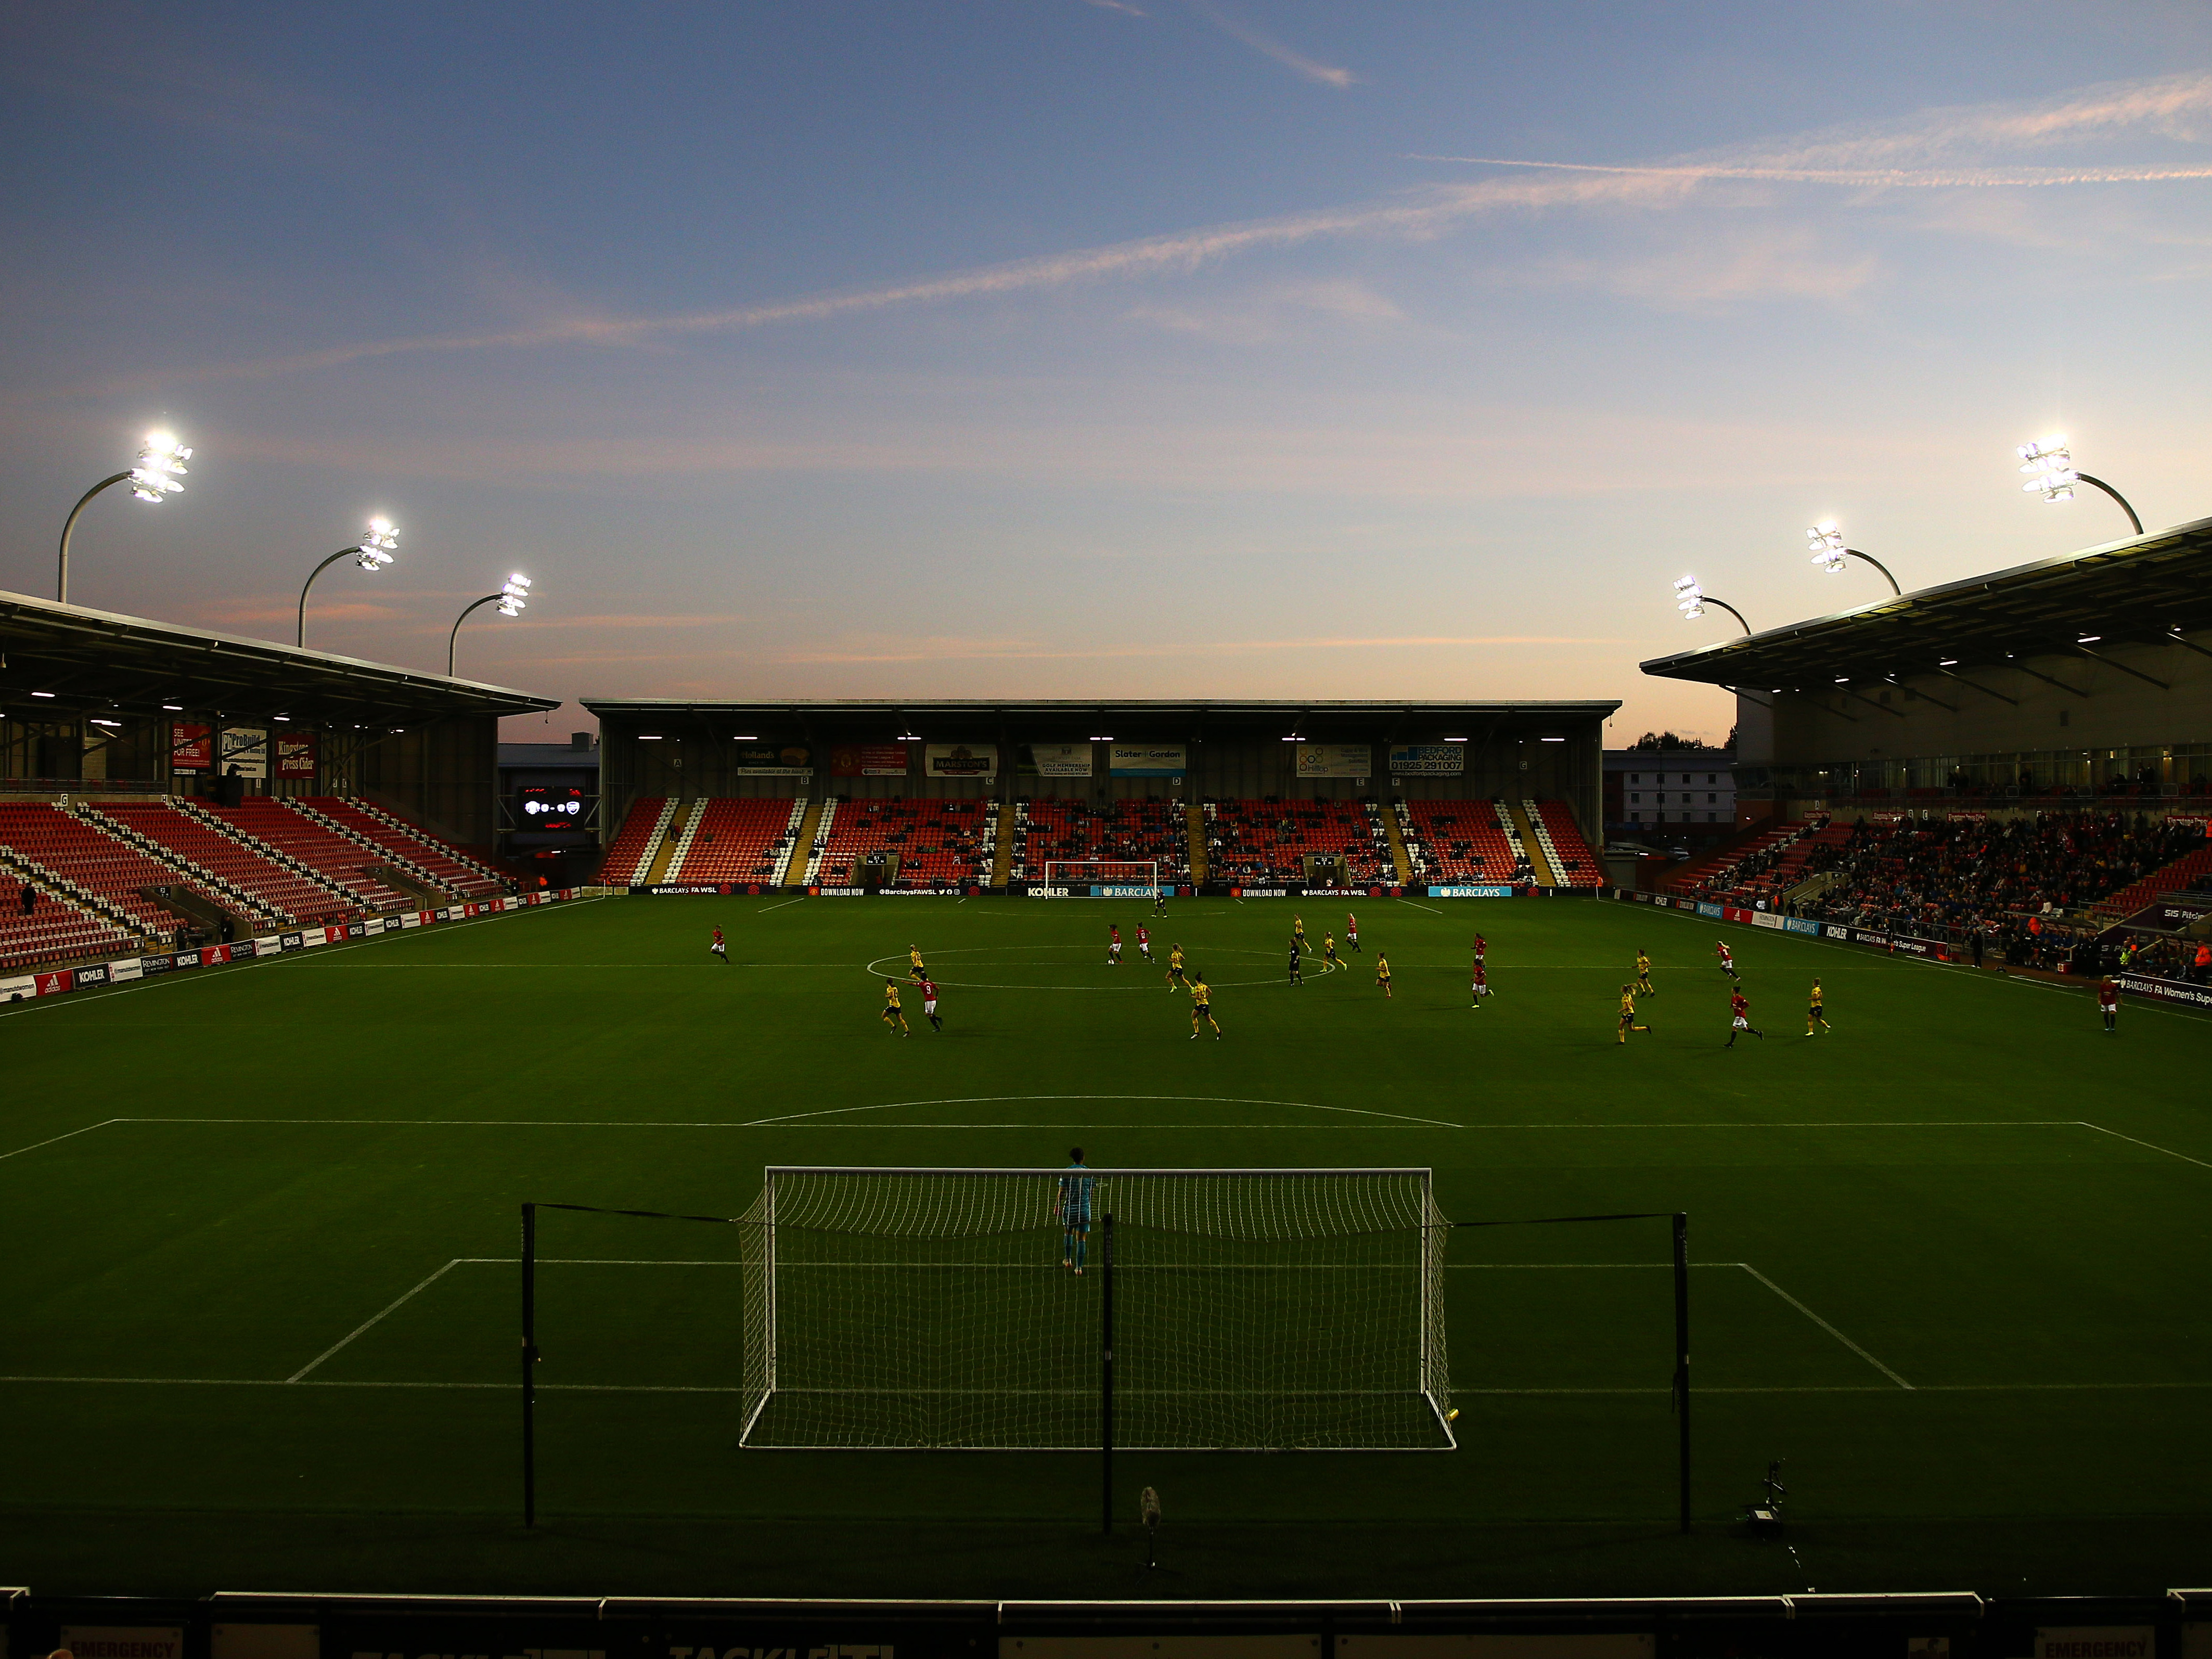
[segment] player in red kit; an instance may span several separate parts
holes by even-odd
[[[919,984],[923,1000],[923,1012],[934,1030],[942,1032],[942,1022],[937,1012],[938,1001],[938,990],[933,981],[924,976]]]
[[[1347,912],[1346,928],[1346,944],[1349,951],[1356,952],[1359,951],[1358,927],[1356,915]]]
[[[723,930],[719,926],[713,929],[709,952],[727,964],[728,961]]]
[[[1482,1003],[1482,999],[1491,993],[1486,980],[1486,969],[1482,956],[1477,953],[1472,965],[1472,989],[1473,1006],[1479,1011]]]
[[[1746,1031],[1763,1040],[1763,1032],[1749,1026],[1747,1018],[1748,1000],[1740,988],[1732,992],[1731,1000],[1732,1029],[1726,1047],[1732,1048],[1737,1036]]]
[[[1724,940],[1717,941],[1717,952],[1721,968],[1732,980],[1740,981],[1740,977],[1734,967],[1732,955]]]
[[[2118,987],[2112,977],[2106,975],[2098,987],[2097,997],[2103,1019],[2105,1031],[2108,1033],[2116,1033],[2116,1021],[2119,999]]]
[[[1117,925],[1109,925],[1109,965],[1121,966],[1122,944]]]
[[[1135,941],[1142,957],[1149,964],[1152,960],[1149,945],[1149,936],[1147,929],[1140,924],[1135,930]]]

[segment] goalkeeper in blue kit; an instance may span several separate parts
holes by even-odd
[[[1057,1203],[1063,1226],[1063,1268],[1071,1267],[1078,1276],[1085,1272],[1095,1178],[1088,1173],[1081,1147],[1071,1148],[1069,1171],[1060,1178]]]

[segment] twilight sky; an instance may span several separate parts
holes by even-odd
[[[86,605],[286,639],[301,580],[380,510],[401,526],[399,561],[377,576],[335,565],[318,584],[310,645],[437,670],[454,613],[520,569],[540,595],[519,621],[479,611],[462,636],[461,673],[551,696],[1622,697],[1616,742],[1657,724],[1721,737],[1727,698],[1641,677],[1638,659],[1724,636],[1725,617],[1682,623],[1669,587],[1686,571],[1765,627],[1875,598],[1872,571],[1824,578],[1805,559],[1803,526],[1830,514],[1911,588],[2118,538],[2126,524],[2101,496],[2050,507],[2020,491],[2014,444],[2059,431],[2156,526],[2212,514],[2204,457],[2212,437],[2212,9],[2200,4],[1492,4],[1278,0],[805,0],[744,6],[121,5],[93,2],[0,13],[0,588],[52,594],[54,540],[71,501],[163,422],[198,448],[185,494],[155,509],[111,491],[79,524],[71,597]],[[565,733],[573,708],[508,735]]]

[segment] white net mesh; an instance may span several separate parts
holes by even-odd
[[[1090,1170],[1088,1239],[1073,1239],[1062,1211],[1070,1191],[1062,1170],[775,1169],[744,1221],[746,1342],[744,1444],[758,1447],[1084,1449],[1101,1444],[1105,1221],[1112,1217],[1115,1443],[1132,1449],[1450,1449],[1442,1267],[1448,1225],[1435,1207],[1428,1170]],[[1089,1271],[1079,1276],[1062,1263],[1080,1245]]]
[[[1083,860],[1047,860],[1043,866],[1043,884],[1048,887],[1099,886],[1108,890],[1109,896],[1127,896],[1153,894],[1162,884],[1158,862],[1086,859]]]

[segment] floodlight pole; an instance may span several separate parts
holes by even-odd
[[[534,1300],[536,1203],[526,1202],[521,1206],[521,1344],[523,1506],[525,1528],[534,1528],[535,1514],[534,1427],[534,1367],[537,1361]]]
[[[1686,1534],[1692,1529],[1687,1212],[1676,1212],[1673,1218],[1673,1255],[1677,1357],[1674,1389],[1679,1433],[1680,1530]]]
[[[132,473],[127,470],[101,480],[83,495],[66,519],[59,543],[57,597],[58,602],[66,603],[68,599],[70,546],[75,524],[85,507],[96,496],[109,487],[130,480]]]
[[[1709,595],[1700,594],[1700,604],[1716,606],[1726,611],[1740,623],[1747,637],[1754,632],[1741,614],[1732,606]]]
[[[459,628],[470,614],[484,605],[499,602],[505,595],[500,592],[495,592],[474,601],[465,609],[457,618],[449,635],[448,678],[453,678],[454,672]]]
[[[1857,558],[1871,565],[1882,574],[1892,587],[1893,594],[1901,595],[1901,587],[1893,575],[1881,562],[1857,550],[1846,547],[1842,551],[1845,556]]]
[[[2119,492],[2108,483],[2097,477],[2077,471],[2075,476],[2078,482],[2091,485],[2103,491],[2117,503],[2127,515],[2136,536],[2145,533],[2142,521],[2133,507]]]
[[[309,592],[314,581],[331,564],[361,551],[360,546],[348,546],[325,559],[317,565],[303,586],[298,604],[298,611],[295,646],[304,647],[304,614]]]
[[[1113,1216],[1109,1211],[1103,1216],[1101,1265],[1102,1270],[1102,1368],[1101,1396],[1103,1532],[1111,1534],[1114,1522],[1113,1483],[1114,1426],[1113,1395],[1114,1366],[1114,1277]]]

